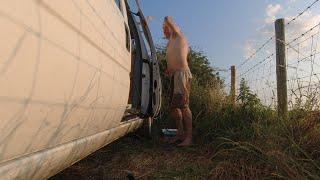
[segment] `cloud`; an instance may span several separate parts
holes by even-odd
[[[279,13],[280,12],[283,10],[282,6],[279,4],[270,4],[266,7],[266,11],[265,9],[267,17],[265,19],[265,23],[269,24],[275,21],[276,17]]]
[[[308,56],[310,53],[310,49],[316,48],[317,43],[313,43],[312,42],[312,36],[315,35],[314,38],[315,42],[319,40],[317,35],[316,35],[319,31],[319,27],[316,28],[306,34],[306,32],[310,30],[313,27],[319,24],[320,22],[320,14],[316,14],[311,11],[309,11],[294,21],[289,25],[286,28],[286,38],[288,43],[297,38],[297,37],[301,37],[298,40],[290,45],[290,48],[294,48],[294,50],[289,51],[288,56],[289,61],[293,59],[294,59],[298,58],[298,54],[296,50],[299,50],[300,56]],[[289,16],[285,18],[287,23],[288,22],[295,16]],[[305,34],[304,37],[300,35]]]
[[[286,22],[288,22],[292,19],[296,17],[297,12],[294,13],[294,15],[289,15],[288,11],[280,4],[268,4],[265,9],[265,17],[262,22],[262,25],[259,25],[259,29],[257,29],[257,33],[255,35],[245,42],[244,49],[244,56],[247,57],[250,52],[254,52],[254,49],[258,48],[259,42],[262,43],[274,35],[274,23],[276,19],[281,15],[285,18]],[[289,26],[286,26],[286,38],[287,42],[289,42],[307,31],[311,28],[320,23],[320,14],[313,13],[312,10],[309,10],[290,24]],[[265,56],[267,52],[275,51],[273,46],[269,46],[264,50]],[[309,41],[305,41],[299,45],[303,48],[311,44]],[[309,35],[315,34],[319,29],[318,27],[308,34]],[[285,7],[289,6],[297,0],[289,0],[288,4]],[[253,45],[257,43],[257,46]],[[304,36],[307,37],[309,36]]]
[[[310,58],[309,57],[316,52],[320,52],[320,26],[314,29],[306,34],[305,33],[313,27],[320,23],[320,14],[316,12],[316,8],[311,8],[289,24],[285,26],[286,38],[287,44],[298,37],[302,37],[288,46],[287,57],[289,67],[288,70],[288,78],[293,79],[297,77],[305,77],[310,75],[311,70],[310,61],[304,57]],[[285,4],[269,4],[265,7],[264,18],[261,18],[260,23],[256,25],[258,26],[256,33],[245,41],[243,48],[243,54],[245,58],[249,57],[256,50],[271,37],[275,35],[274,28],[274,23],[277,18],[284,17],[286,22],[288,22],[296,17],[306,6],[300,8],[299,12],[297,12],[297,0],[287,0]],[[265,83],[270,80],[275,82],[275,75],[267,76],[269,71],[271,72],[275,70],[275,56],[273,56],[271,61],[264,65],[259,66],[260,69],[250,72],[247,77],[248,82],[254,82],[251,85],[253,90],[260,90],[259,97],[264,97],[263,93],[265,93],[271,89]],[[242,72],[245,72],[256,64],[270,55],[275,53],[275,40],[273,39],[243,67]],[[293,89],[297,88],[296,80],[290,88]],[[267,95],[267,100],[271,100],[271,94]],[[313,71],[316,72],[320,72],[319,67]],[[313,58],[319,58],[318,54],[317,56],[313,56]],[[303,61],[299,62],[300,59],[304,59]],[[261,90],[261,88],[265,88],[265,90]],[[258,83],[256,79],[259,79]]]
[[[258,36],[255,37],[256,41],[252,38],[246,41],[243,50],[244,48],[244,58],[246,59],[252,55],[256,50],[257,47],[256,46],[260,39],[270,36],[274,34],[274,28],[273,24],[276,18],[283,9],[283,7],[279,4],[270,4],[265,8],[265,12],[266,16],[263,22],[263,24],[262,29],[260,26],[260,29],[257,29],[258,33]],[[270,50],[269,49],[265,52],[270,53]]]
[[[255,47],[254,43],[255,45],[255,40],[247,40],[245,43],[244,47],[245,57],[246,58],[250,57],[254,51],[257,50],[253,47]]]
[[[311,12],[313,11],[308,11],[303,15],[290,24],[290,25],[287,29],[294,32],[298,33],[302,33],[308,30],[314,26],[319,23],[320,19],[320,14],[315,14]],[[286,19],[286,22],[288,22],[295,17],[293,16],[288,16],[284,19]]]

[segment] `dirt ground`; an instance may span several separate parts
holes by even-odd
[[[89,179],[93,180],[98,179],[129,179],[133,176],[137,179],[208,179],[210,172],[213,168],[213,164],[210,158],[212,154],[208,149],[195,145],[188,148],[179,148],[161,143],[157,140],[149,140],[133,135],[129,135],[103,148],[55,176],[50,179],[53,180],[69,180],[73,179],[84,180]]]

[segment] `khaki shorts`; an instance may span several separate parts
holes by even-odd
[[[181,70],[174,72],[171,81],[171,108],[181,108],[179,109],[188,108],[189,106],[189,97],[191,85],[192,75],[189,69],[187,70]]]

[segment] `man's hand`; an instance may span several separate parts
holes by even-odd
[[[173,18],[170,16],[166,16],[165,18],[165,22],[168,23],[172,23],[173,22]]]
[[[174,35],[175,35],[179,34],[180,30],[178,26],[174,23],[173,18],[170,16],[166,16],[164,20],[165,24],[169,26],[173,31]]]

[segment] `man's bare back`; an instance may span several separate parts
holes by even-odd
[[[188,44],[187,40],[184,35],[181,32],[174,37],[170,37],[167,47],[167,58],[166,56],[168,68],[169,70],[174,72],[178,70],[184,70],[189,68],[188,65],[187,59],[188,53]]]
[[[185,70],[189,69],[187,59],[189,48],[188,42],[185,36],[181,31],[179,27],[175,24],[174,23],[171,17],[166,17],[164,27],[164,33],[166,37],[168,40],[167,51],[167,55],[166,60],[167,58],[167,63],[168,71],[173,72],[180,70]]]

